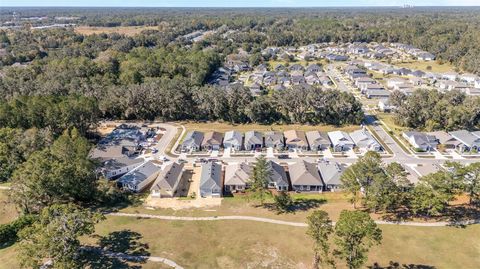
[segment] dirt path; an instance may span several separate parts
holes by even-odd
[[[187,217],[169,216],[161,215],[143,214],[121,213],[109,213],[108,215],[116,216],[131,217],[152,218],[156,219],[169,220],[196,221],[204,221],[227,220],[244,220],[262,222],[275,224],[292,226],[299,227],[307,227],[307,224],[302,222],[295,222],[278,220],[274,219],[257,217],[247,216],[225,216],[203,217]],[[406,226],[429,227],[441,227],[446,226],[465,225],[480,224],[480,218],[475,220],[471,220],[454,222],[434,222],[430,223],[416,222],[399,222],[383,221],[377,220],[376,223],[382,225],[402,225]]]

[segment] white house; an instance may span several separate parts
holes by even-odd
[[[343,151],[347,151],[352,149],[356,145],[355,144],[347,133],[342,131],[333,131],[327,133],[329,138],[332,143],[333,150],[336,152]]]
[[[349,135],[355,144],[360,150],[367,151],[381,151],[382,149],[381,145],[378,142],[366,129],[361,129],[350,133]]]

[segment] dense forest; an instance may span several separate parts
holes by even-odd
[[[218,9],[150,9],[54,8],[50,9],[34,8],[13,9],[5,8],[0,11],[0,24],[7,25],[13,22],[18,28],[0,30],[0,45],[4,52],[0,58],[0,98],[2,111],[22,110],[22,103],[38,103],[38,100],[27,100],[27,96],[53,96],[49,101],[55,108],[38,108],[39,111],[61,109],[57,96],[74,96],[75,102],[86,102],[97,107],[83,116],[84,120],[102,118],[182,120],[223,120],[233,122],[256,122],[260,123],[285,122],[342,124],[359,122],[361,118],[360,104],[350,95],[315,89],[302,90],[292,89],[282,93],[270,93],[255,99],[244,87],[231,87],[227,89],[218,89],[206,84],[213,71],[221,65],[227,55],[245,50],[258,62],[264,61],[259,50],[268,46],[296,46],[319,42],[350,42],[355,41],[400,42],[407,43],[436,54],[438,61],[449,62],[463,70],[476,73],[480,73],[480,13],[474,8],[455,8],[411,9],[389,8],[365,9]],[[77,33],[73,27],[44,29],[34,29],[35,26],[47,25],[52,23],[73,23],[77,25],[110,27],[123,26],[153,26],[133,36],[116,33],[84,35]],[[420,119],[406,114],[420,112],[405,109],[411,101],[402,106],[399,116],[404,126],[421,127],[426,124],[450,128],[476,125],[476,119],[450,119],[439,123],[435,121],[436,114],[414,123],[408,119]],[[25,112],[13,120],[6,112],[0,120],[4,126],[26,128],[50,125],[48,118],[43,125]],[[200,42],[193,43],[184,36],[198,30],[215,30]],[[72,115],[66,115],[60,119],[54,119],[54,133],[67,126],[59,121]],[[81,116],[85,111],[78,105],[73,105],[68,113]],[[75,126],[82,132],[86,126]],[[467,103],[473,114],[475,109]],[[427,112],[437,111],[427,107]]]

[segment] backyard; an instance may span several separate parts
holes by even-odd
[[[269,131],[283,131],[290,130],[313,131],[323,131],[325,132],[337,130],[341,130],[350,132],[361,128],[355,125],[338,126],[328,125],[312,125],[290,124],[274,124],[270,125],[252,124],[232,124],[224,122],[205,122],[201,123],[197,122],[184,122],[180,124],[182,124],[188,131],[193,130],[204,132],[215,131],[223,133],[232,130],[241,131],[239,132],[253,131],[253,130],[262,132]]]

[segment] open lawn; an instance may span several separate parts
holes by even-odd
[[[74,28],[75,32],[76,32],[83,35],[89,35],[105,33],[108,34],[114,33],[123,34],[129,36],[133,36],[140,33],[144,30],[159,30],[158,26],[130,26],[108,27],[99,27],[83,26],[79,26]]]
[[[182,125],[184,125],[187,131],[194,130],[205,132],[213,131],[224,132],[232,130],[236,130],[242,132],[254,130],[259,131],[278,131],[295,130],[310,131],[315,130],[329,132],[327,131],[340,130],[350,132],[361,128],[355,125],[339,126],[341,127],[330,125],[312,125],[290,124],[281,124],[283,125],[275,124],[270,125],[250,124],[233,124],[221,122],[207,122],[203,123],[195,122],[183,122]]]
[[[302,227],[293,227],[246,221],[205,221],[189,222],[117,217],[109,217],[96,227],[96,237],[83,239],[84,243],[94,245],[107,236],[116,239],[116,244],[108,244],[116,249],[132,254],[139,253],[171,259],[185,268],[310,268],[313,255],[311,241],[305,234],[306,229]],[[478,240],[480,233],[480,225],[469,226],[465,228],[443,227],[417,227],[381,225],[383,233],[382,245],[373,247],[369,255],[367,267],[377,263],[381,266],[386,266],[392,261],[402,264],[425,266],[407,268],[455,268],[472,269],[477,267],[480,262],[480,246]],[[0,249],[0,269],[18,268],[14,247]],[[143,268],[168,268],[158,263],[149,262],[140,264]],[[337,268],[346,268],[340,262]]]
[[[0,224],[8,223],[16,218],[18,214],[13,204],[8,201],[7,193],[6,190],[0,190]]]
[[[395,66],[408,68],[412,69],[419,70],[426,72],[435,72],[442,73],[452,71],[454,71],[454,66],[448,63],[440,64],[435,61],[415,61],[413,62],[395,63]]]

